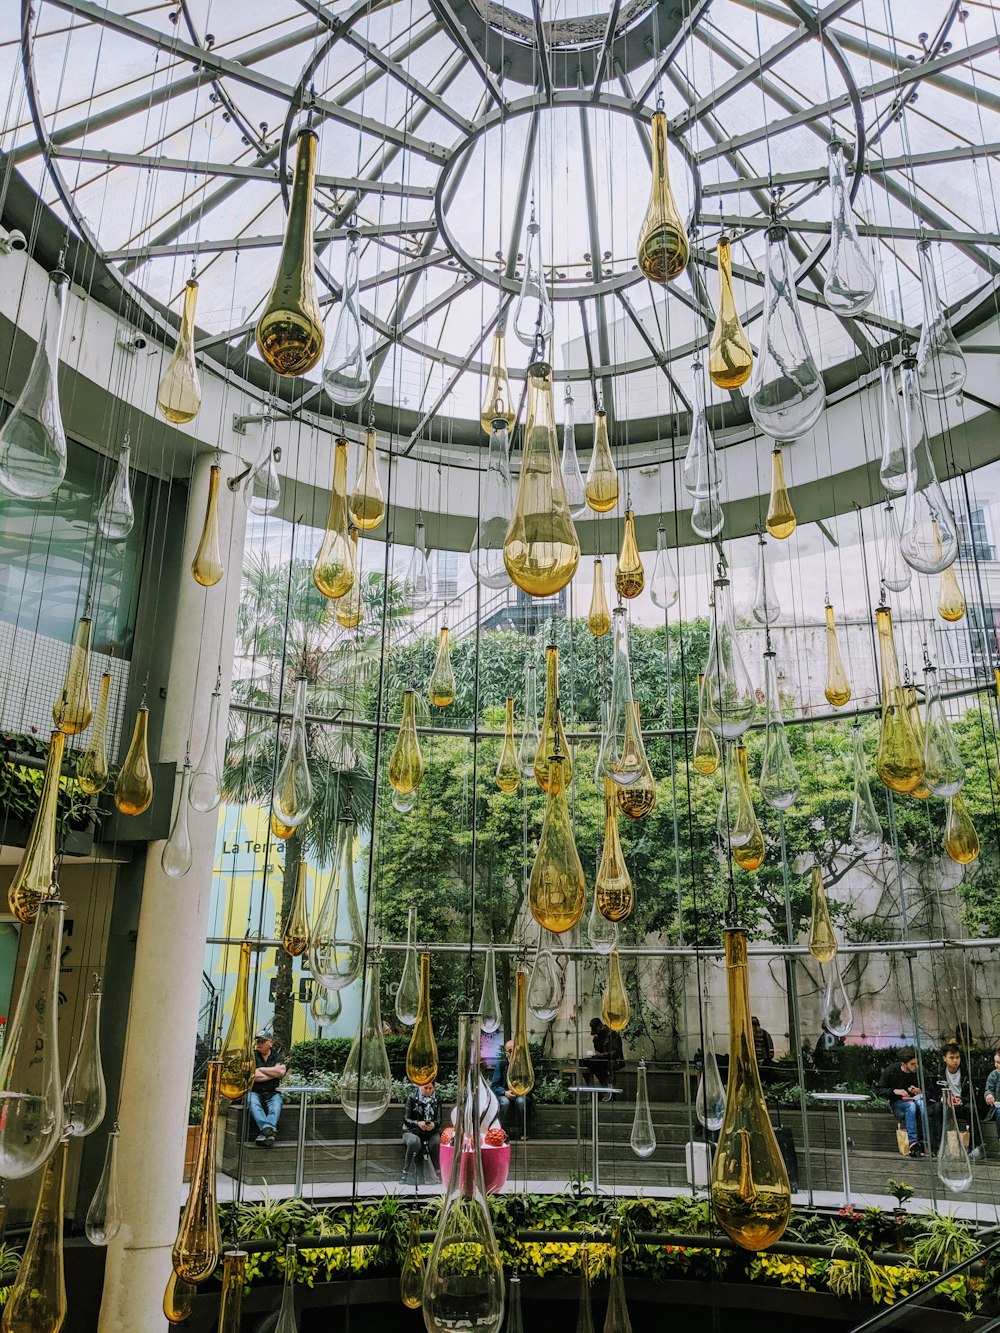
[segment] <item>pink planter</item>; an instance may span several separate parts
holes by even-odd
[[[509,1173],[511,1149],[509,1143],[501,1146],[484,1145],[481,1151],[485,1189],[488,1194],[498,1193],[505,1184]],[[461,1186],[463,1194],[470,1195],[472,1191],[473,1157],[471,1148],[463,1156],[461,1176]],[[450,1177],[453,1155],[453,1144],[440,1144],[440,1160],[442,1176],[446,1183]]]

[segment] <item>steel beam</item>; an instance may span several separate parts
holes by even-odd
[[[644,105],[665,71],[672,63],[678,52],[710,7],[711,0],[688,0],[687,12],[675,35],[660,52],[655,53],[654,68],[635,98],[635,106],[639,107]]]

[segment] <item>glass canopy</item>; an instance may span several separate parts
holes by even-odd
[[[990,7],[933,0],[832,0],[818,8],[801,0],[557,0],[550,10],[538,0],[403,0],[373,5],[297,0],[179,0],[173,8],[87,0],[37,0],[23,33],[12,5],[0,17],[0,64],[10,89],[5,148],[42,198],[88,239],[119,280],[159,317],[174,311],[192,267],[199,278],[199,346],[205,355],[322,417],[332,413],[318,381],[278,385],[257,356],[252,327],[272,281],[287,206],[290,137],[308,112],[320,134],[316,236],[321,298],[332,335],[349,226],[361,232],[361,301],[378,405],[399,435],[486,444],[477,423],[493,330],[517,295],[530,207],[538,216],[556,316],[552,355],[558,378],[592,383],[633,440],[665,439],[690,400],[691,360],[714,323],[716,240],[724,227],[733,239],[737,294],[752,340],[759,330],[765,229],[773,206],[789,224],[809,337],[833,388],[872,370],[882,347],[914,343],[921,319],[916,243],[922,234],[937,240],[935,263],[946,300],[968,331],[992,314],[1000,241],[992,176],[1000,130],[996,18]],[[648,195],[649,119],[660,97],[669,117],[672,183],[695,237],[688,271],[667,289],[652,288],[635,266],[635,238]],[[848,144],[854,211],[879,273],[876,300],[855,319],[833,315],[822,298],[830,212],[826,147],[832,136]],[[716,394],[727,426],[748,422],[745,397]],[[508,338],[511,373],[521,378],[529,351]]]

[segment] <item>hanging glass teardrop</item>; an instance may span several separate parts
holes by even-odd
[[[705,719],[705,710],[704,675],[698,674],[698,715],[697,726],[692,747],[692,763],[696,771],[703,776],[709,776],[718,770],[721,756],[718,742],[714,733]]]
[[[766,543],[762,535],[758,544],[758,560],[757,579],[752,614],[757,623],[764,625],[773,624],[781,614],[781,609],[773,589],[769,589],[766,568]]]
[[[978,859],[980,852],[980,840],[965,804],[964,798],[960,792],[948,798],[946,825],[943,845],[947,854],[952,861],[960,865],[967,865]]]
[[[717,498],[721,487],[723,478],[722,461],[715,447],[714,439],[708,421],[704,398],[703,369],[700,360],[696,359],[692,365],[692,389],[691,434],[682,467],[682,478],[685,489],[693,499]]]
[[[724,525],[724,512],[717,493],[714,492],[708,496],[694,500],[691,511],[691,527],[695,535],[707,541],[716,538]]]
[[[400,1300],[405,1307],[416,1310],[421,1308],[425,1275],[425,1267],[422,1246],[419,1236],[419,1219],[415,1212],[410,1214],[408,1222],[408,1241],[400,1276]]]
[[[650,597],[654,604],[662,610],[667,610],[675,604],[679,597],[679,584],[667,543],[667,536],[665,527],[661,525],[657,528],[657,537],[656,554],[650,586]]]
[[[354,584],[355,573],[348,533],[347,496],[348,440],[341,435],[334,443],[334,463],[328,515],[322,541],[313,566],[312,575],[314,584],[323,595],[334,600],[342,598]]]
[[[617,947],[609,953],[608,966],[608,976],[602,998],[601,1018],[605,1025],[613,1031],[622,1032],[628,1025],[630,1017],[630,1006],[623,978],[619,953]]]
[[[420,993],[418,963],[418,954],[416,945],[417,933],[417,907],[411,905],[408,910],[407,943],[399,985],[396,992],[395,1005],[396,1015],[400,1022],[406,1026],[411,1026],[415,1023],[419,1006]]]
[[[1,1326],[3,1333],[60,1333],[67,1315],[67,1302],[64,1273],[63,1231],[64,1223],[64,1189],[69,1140],[63,1140],[46,1163],[29,1235],[15,1280],[4,1305]]]
[[[844,142],[833,138],[828,145],[828,170],[831,195],[831,244],[823,287],[825,300],[830,309],[842,316],[856,315],[868,308],[875,293],[876,277],[860,239],[853,216],[847,180]]]
[[[420,989],[417,1015],[406,1056],[406,1073],[411,1082],[420,1086],[436,1077],[438,1066],[438,1050],[432,1024],[430,1000],[430,955],[425,953],[420,955]]]
[[[109,1133],[103,1170],[88,1210],[85,1221],[85,1234],[92,1245],[107,1245],[118,1235],[123,1221],[117,1186],[117,1152],[119,1132],[116,1124]]]
[[[509,794],[517,790],[521,780],[521,771],[514,736],[514,698],[509,696],[505,701],[505,718],[504,737],[495,774],[496,785],[502,791]]]
[[[716,822],[716,830],[723,847],[736,848],[748,843],[754,834],[756,821],[749,790],[744,791],[739,772],[738,747],[733,743],[727,743],[725,749],[725,761],[723,767],[723,781]]]
[[[160,379],[157,391],[157,408],[165,419],[174,424],[184,424],[194,419],[200,409],[202,398],[201,386],[195,355],[195,319],[198,290],[198,281],[192,276],[186,283],[177,340],[173,354]]]
[[[695,1099],[695,1110],[698,1121],[707,1130],[715,1134],[721,1127],[724,1116],[726,1094],[720,1073],[715,1048],[707,990],[703,1006],[703,1030],[701,1068]]]
[[[769,504],[765,525],[770,535],[779,540],[785,540],[794,532],[797,522],[785,479],[782,450],[780,446],[776,446],[772,451],[772,477]]]
[[[928,663],[925,667],[924,769],[923,782],[933,795],[942,798],[953,797],[961,788],[965,780],[966,770],[939,689],[936,669]]]
[[[574,768],[563,726],[559,700],[558,664],[559,651],[555,643],[546,645],[546,690],[544,714],[533,761],[533,773],[538,786],[547,793],[550,789],[549,775],[551,756],[557,752],[562,756],[562,781],[567,788],[572,779]]]
[[[918,242],[917,249],[922,292],[923,320],[916,356],[919,387],[921,393],[937,399],[945,399],[960,393],[966,380],[967,368],[964,354],[952,331],[945,308],[938,291],[930,240],[924,239]]]
[[[274,1328],[267,1328],[268,1321],[264,1321],[268,1333],[299,1333],[299,1323],[295,1310],[295,1279],[297,1263],[297,1246],[290,1242],[285,1245],[283,1267],[282,1298]]]
[[[354,871],[355,824],[347,817],[339,822],[334,861],[323,900],[308,939],[310,970],[322,986],[330,990],[339,990],[351,984],[361,973],[364,960],[365,936],[363,922],[357,899]]]
[[[450,655],[449,631],[446,624],[442,624],[439,633],[439,643],[436,658],[428,686],[428,698],[435,707],[446,707],[454,701],[456,694],[456,683]]]
[[[729,580],[725,576],[725,566],[720,562],[714,586],[714,614],[711,619],[709,646],[702,689],[702,708],[705,721],[716,735],[730,740],[741,736],[755,719],[757,711],[756,694],[740,649]]]
[[[825,609],[827,664],[824,694],[831,706],[837,708],[842,707],[851,699],[851,688],[842,657],[836,628],[833,605],[827,602]]]
[[[210,467],[209,483],[204,521],[198,547],[192,561],[191,572],[196,582],[205,587],[213,587],[221,581],[224,571],[221,555],[218,512],[219,485],[221,476],[221,466],[214,464]]]
[[[648,768],[648,761],[637,716],[632,682],[626,611],[619,605],[613,611],[614,639],[614,651],[608,733],[603,753],[604,758],[602,775],[623,786],[637,782]]]
[[[243,484],[242,491],[244,505],[248,512],[260,516],[274,512],[279,505],[281,496],[280,480],[277,472],[273,439],[274,419],[270,414],[265,414],[261,424],[261,436],[257,456]]]
[[[197,1290],[194,1285],[183,1280],[172,1270],[165,1290],[162,1308],[164,1316],[170,1324],[175,1325],[185,1322],[191,1315]]]
[[[461,1328],[473,1328],[479,1333],[499,1333],[504,1313],[504,1286],[503,1269],[487,1205],[481,1155],[479,1109],[480,1079],[480,1030],[477,1015],[460,1014],[458,1024],[458,1081],[454,1146],[449,1177],[424,1282],[423,1295],[424,1322],[428,1333],[452,1333]],[[515,1065],[512,1060],[508,1072],[509,1077]]]
[[[412,614],[426,609],[431,600],[433,589],[433,582],[427,557],[426,546],[425,525],[417,521],[414,530],[414,543],[403,584],[404,604]]]
[[[304,954],[309,944],[308,905],[308,865],[304,858],[297,863],[295,884],[289,909],[281,928],[282,949],[293,958]]]
[[[98,509],[97,522],[99,530],[104,537],[110,540],[123,540],[132,530],[134,523],[134,508],[130,483],[130,435],[126,433],[114,474],[108,489]]]
[[[27,924],[35,920],[39,904],[52,895],[55,879],[57,823],[61,773],[66,739],[65,732],[52,731],[38,804],[23,854],[8,889],[7,898],[10,911],[20,922]]]
[[[105,789],[109,776],[109,767],[107,753],[107,738],[112,677],[110,673],[103,673],[99,685],[97,702],[87,747],[80,759],[77,770],[77,783],[81,791],[88,795],[96,795]]]
[[[480,420],[483,431],[490,436],[494,431],[494,420],[502,418],[509,433],[514,429],[515,415],[507,368],[505,344],[505,323],[502,317],[495,331],[487,381],[483,399]]]
[[[788,809],[794,802],[799,790],[799,775],[792,757],[784,724],[776,667],[776,656],[772,649],[764,653],[765,671],[765,742],[759,782],[761,796],[770,807],[780,810]]]
[[[114,801],[117,808],[123,815],[136,816],[143,813],[152,802],[153,794],[152,772],[148,752],[148,709],[141,705],[137,711],[131,743],[126,758],[117,778],[114,790]]]
[[[611,616],[604,588],[603,561],[599,557],[594,559],[592,593],[587,622],[588,631],[596,637],[602,637],[608,633],[611,627]]]
[[[883,487],[889,495],[899,495],[905,493],[908,468],[900,409],[900,398],[897,392],[892,362],[886,358],[879,364],[880,388],[880,424],[882,439],[880,478]]]
[[[370,1124],[379,1119],[388,1108],[392,1094],[392,1077],[385,1042],[380,1006],[380,965],[376,962],[369,962],[365,969],[362,999],[362,1018],[346,1062],[341,1080],[341,1106],[350,1119],[359,1124]]]
[[[903,794],[910,793],[922,784],[924,764],[922,747],[918,742],[902,685],[896,651],[891,612],[887,606],[878,606],[876,613],[881,673],[882,716],[876,772],[883,783],[893,791]]]
[[[884,563],[881,572],[881,580],[887,590],[895,592],[903,591],[910,586],[912,579],[912,571],[903,558],[899,545],[899,530],[893,506],[887,503],[885,507],[886,514],[885,533],[885,548]]]
[[[787,227],[775,223],[767,231],[765,298],[760,351],[754,363],[748,403],[752,417],[759,428],[776,440],[793,440],[807,433],[818,422],[825,405],[825,385],[809,347],[800,312],[790,257]]]
[[[636,537],[634,514],[631,508],[626,508],[622,541],[615,572],[615,588],[620,597],[627,599],[635,598],[642,592],[645,585],[645,577]]]
[[[502,1021],[502,1015],[497,988],[494,951],[491,947],[487,950],[479,1009],[482,1031],[489,1034],[498,1030]]]
[[[717,266],[719,278],[719,292],[716,321],[709,346],[709,375],[719,389],[732,391],[740,387],[749,379],[753,365],[753,355],[749,340],[742,326],[736,306],[733,287],[731,245],[729,237],[723,233],[717,244]]]
[[[63,1093],[64,1119],[64,1133],[80,1138],[86,1137],[95,1131],[104,1120],[107,1102],[100,1038],[102,992],[100,978],[95,975],[93,987],[88,993],[79,1043],[68,1072]]]
[[[400,730],[389,762],[388,773],[389,781],[395,792],[403,796],[415,793],[424,776],[424,765],[416,729],[416,694],[411,688],[404,691]]]
[[[542,1023],[548,1023],[556,1018],[563,1000],[563,975],[552,951],[552,946],[561,944],[558,935],[542,927],[539,932],[535,954],[530,973],[526,980],[526,1003],[532,1014]]]
[[[470,564],[474,575],[484,586],[497,589],[507,587],[510,581],[503,558],[504,541],[513,502],[513,496],[509,466],[508,426],[505,417],[497,416],[492,423],[487,470],[484,478],[480,473],[479,520],[470,552]]]
[[[787,1170],[773,1130],[758,1071],[751,1020],[745,932],[727,928],[725,938],[729,1008],[730,1064],[725,1110],[712,1170],[712,1204],[716,1219],[731,1239],[752,1252],[766,1249],[782,1236],[791,1213],[791,1194]]]
[[[514,312],[514,332],[520,342],[529,347],[535,347],[539,338],[546,341],[551,337],[554,327],[554,314],[546,283],[542,264],[541,229],[536,219],[533,201],[527,230],[525,248],[524,271],[520,293]]]
[[[904,436],[907,462],[906,488],[900,527],[900,551],[907,564],[917,572],[929,575],[940,573],[955,561],[958,553],[959,542],[956,522],[938,478],[928,442],[922,402],[913,359],[903,363]]]
[[[534,1075],[528,1039],[527,1011],[530,988],[524,967],[519,967],[516,976],[515,991],[513,1049],[508,1063],[507,1088],[517,1096],[528,1096],[534,1087]],[[542,935],[540,935],[536,967],[542,954]]]
[[[216,1172],[216,1144],[220,1088],[221,1062],[212,1058],[206,1067],[204,1106],[196,1156],[187,1198],[172,1251],[172,1262],[175,1273],[184,1281],[196,1284],[209,1278],[218,1265],[222,1245],[217,1203]]]
[[[742,745],[736,745],[736,760],[741,791],[741,807],[748,806],[752,820],[750,837],[732,848],[732,858],[744,871],[756,871],[765,860],[766,848],[762,832],[753,807],[750,791],[746,748]]]
[[[954,1193],[964,1192],[972,1185],[973,1175],[969,1154],[960,1132],[951,1089],[946,1086],[941,1093],[941,1136],[937,1154],[936,1167],[938,1178],[947,1189]]]
[[[537,670],[535,662],[529,658],[526,662],[524,676],[525,698],[525,712],[524,725],[518,755],[522,775],[527,781],[534,776],[535,762],[541,739],[539,729],[537,705]]]
[[[369,425],[366,431],[364,444],[358,458],[358,464],[352,489],[348,499],[348,518],[360,531],[369,531],[378,527],[384,519],[386,507],[378,469],[376,447],[377,436],[374,425]]]
[[[323,352],[324,332],[316,289],[313,238],[313,194],[318,139],[314,131],[306,125],[297,132],[295,167],[284,238],[273,286],[256,326],[257,348],[267,365],[279,375],[297,376],[305,374],[317,364]]]
[[[922,761],[924,750],[924,728],[915,687],[906,674],[902,692],[905,705],[907,709],[916,744],[916,750]],[[931,793],[922,778],[916,787],[908,794],[915,799],[920,800],[930,799]]]
[[[31,366],[14,406],[0,430],[0,487],[19,499],[42,499],[56,493],[65,476],[67,461],[67,445],[59,398],[58,371],[69,278],[61,268],[49,274],[49,284],[40,332]]]
[[[630,1146],[634,1154],[643,1159],[652,1155],[656,1148],[656,1141],[647,1091],[646,1070],[645,1062],[640,1059],[637,1070],[635,1110],[630,1140]]]
[[[240,1333],[242,1314],[242,1304],[246,1275],[247,1252],[239,1249],[229,1249],[223,1255],[219,1319],[217,1333]]]
[[[371,374],[364,348],[364,332],[360,314],[359,265],[360,233],[352,227],[347,233],[347,251],[345,261],[345,273],[333,339],[322,374],[323,384],[332,402],[339,406],[353,406],[363,400],[371,387]]]
[[[64,680],[59,695],[53,708],[53,716],[56,727],[67,735],[76,735],[86,730],[92,720],[92,707],[89,688],[90,651],[93,621],[89,615],[84,615],[79,621]]]
[[[605,814],[605,828],[602,854],[595,882],[595,899],[600,913],[610,921],[621,921],[631,914],[634,898],[632,881],[622,851],[618,828],[618,808],[615,794],[617,789],[616,785],[605,777],[604,782]]]
[[[967,607],[966,600],[958,582],[954,564],[945,569],[940,575],[936,610],[938,615],[947,622],[952,623],[959,621],[965,614]]]
[[[674,199],[669,180],[667,117],[659,104],[651,120],[652,173],[651,193],[637,242],[636,256],[639,269],[648,280],[663,284],[675,279],[683,272],[688,262],[689,244],[687,233]]]
[[[314,791],[308,760],[306,715],[308,683],[306,676],[300,676],[295,681],[291,722],[286,749],[276,780],[272,800],[272,811],[281,824],[294,829],[300,827],[308,816],[313,805]]]
[[[843,1037],[849,1034],[853,1026],[853,1012],[841,973],[839,956],[835,956],[830,962],[821,968],[824,984],[821,1008],[821,1027],[835,1037]]]
[[[347,629],[355,629],[363,622],[365,610],[358,552],[358,529],[352,525],[349,530],[349,554],[351,574],[351,587],[343,597],[337,600],[334,609],[335,619],[340,626]]]
[[[590,509],[599,513],[610,512],[618,504],[619,492],[618,475],[611,449],[608,434],[607,415],[602,406],[595,413],[594,434],[594,445],[584,487],[586,502]]]
[[[549,786],[542,829],[529,880],[529,903],[532,914],[539,925],[557,934],[570,929],[581,920],[586,904],[586,884],[573,833],[572,823],[566,797],[564,763],[561,753],[555,751],[549,761]]]
[[[619,928],[616,921],[610,921],[600,913],[595,893],[590,914],[588,918],[587,936],[590,946],[596,953],[605,955],[611,952],[617,945],[619,941]]]
[[[619,811],[632,820],[643,818],[650,814],[655,806],[657,793],[656,782],[649,764],[648,757],[643,749],[645,760],[642,772],[636,780],[626,785],[614,784],[615,797]],[[638,702],[634,702],[635,734],[641,737],[641,720]]]
[[[244,1095],[253,1085],[256,1066],[251,1013],[251,974],[254,946],[250,939],[241,942],[237,979],[233,993],[230,1019],[218,1058],[221,1064],[219,1090],[222,1096],[232,1101]]]
[[[160,862],[163,873],[172,878],[180,878],[187,874],[193,862],[193,851],[189,828],[189,810],[191,775],[190,762],[186,760],[183,766],[175,813],[168,837],[162,848]]]
[[[313,987],[310,1008],[311,1015],[316,1023],[320,1028],[327,1027],[337,1022],[342,1012],[342,996],[340,990],[331,990],[315,981]]]
[[[819,963],[826,964],[832,962],[836,956],[838,947],[830,916],[828,901],[821,866],[813,865],[811,872],[811,904],[808,941],[809,952]]]
[[[564,412],[563,443],[560,467],[571,517],[575,520],[586,514],[588,507],[585,491],[585,485],[576,450],[574,402],[570,384],[565,385],[564,402]]]
[[[852,728],[853,798],[849,837],[854,849],[863,854],[869,854],[882,846],[882,827],[873,800],[868,777],[864,740],[859,721],[855,721]]]
[[[208,812],[217,808],[221,801],[223,781],[222,768],[223,745],[220,730],[221,693],[217,688],[211,696],[203,750],[192,775],[188,795],[191,808],[200,812]]]

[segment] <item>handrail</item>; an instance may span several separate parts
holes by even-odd
[[[873,1333],[889,1326],[909,1310],[922,1305],[934,1295],[942,1283],[980,1264],[991,1254],[1000,1252],[1000,1237],[969,1257],[943,1272],[908,1295],[854,1328],[850,1333]],[[1000,1320],[996,1320],[987,1327],[996,1327]],[[979,1332],[986,1333],[986,1329]]]

